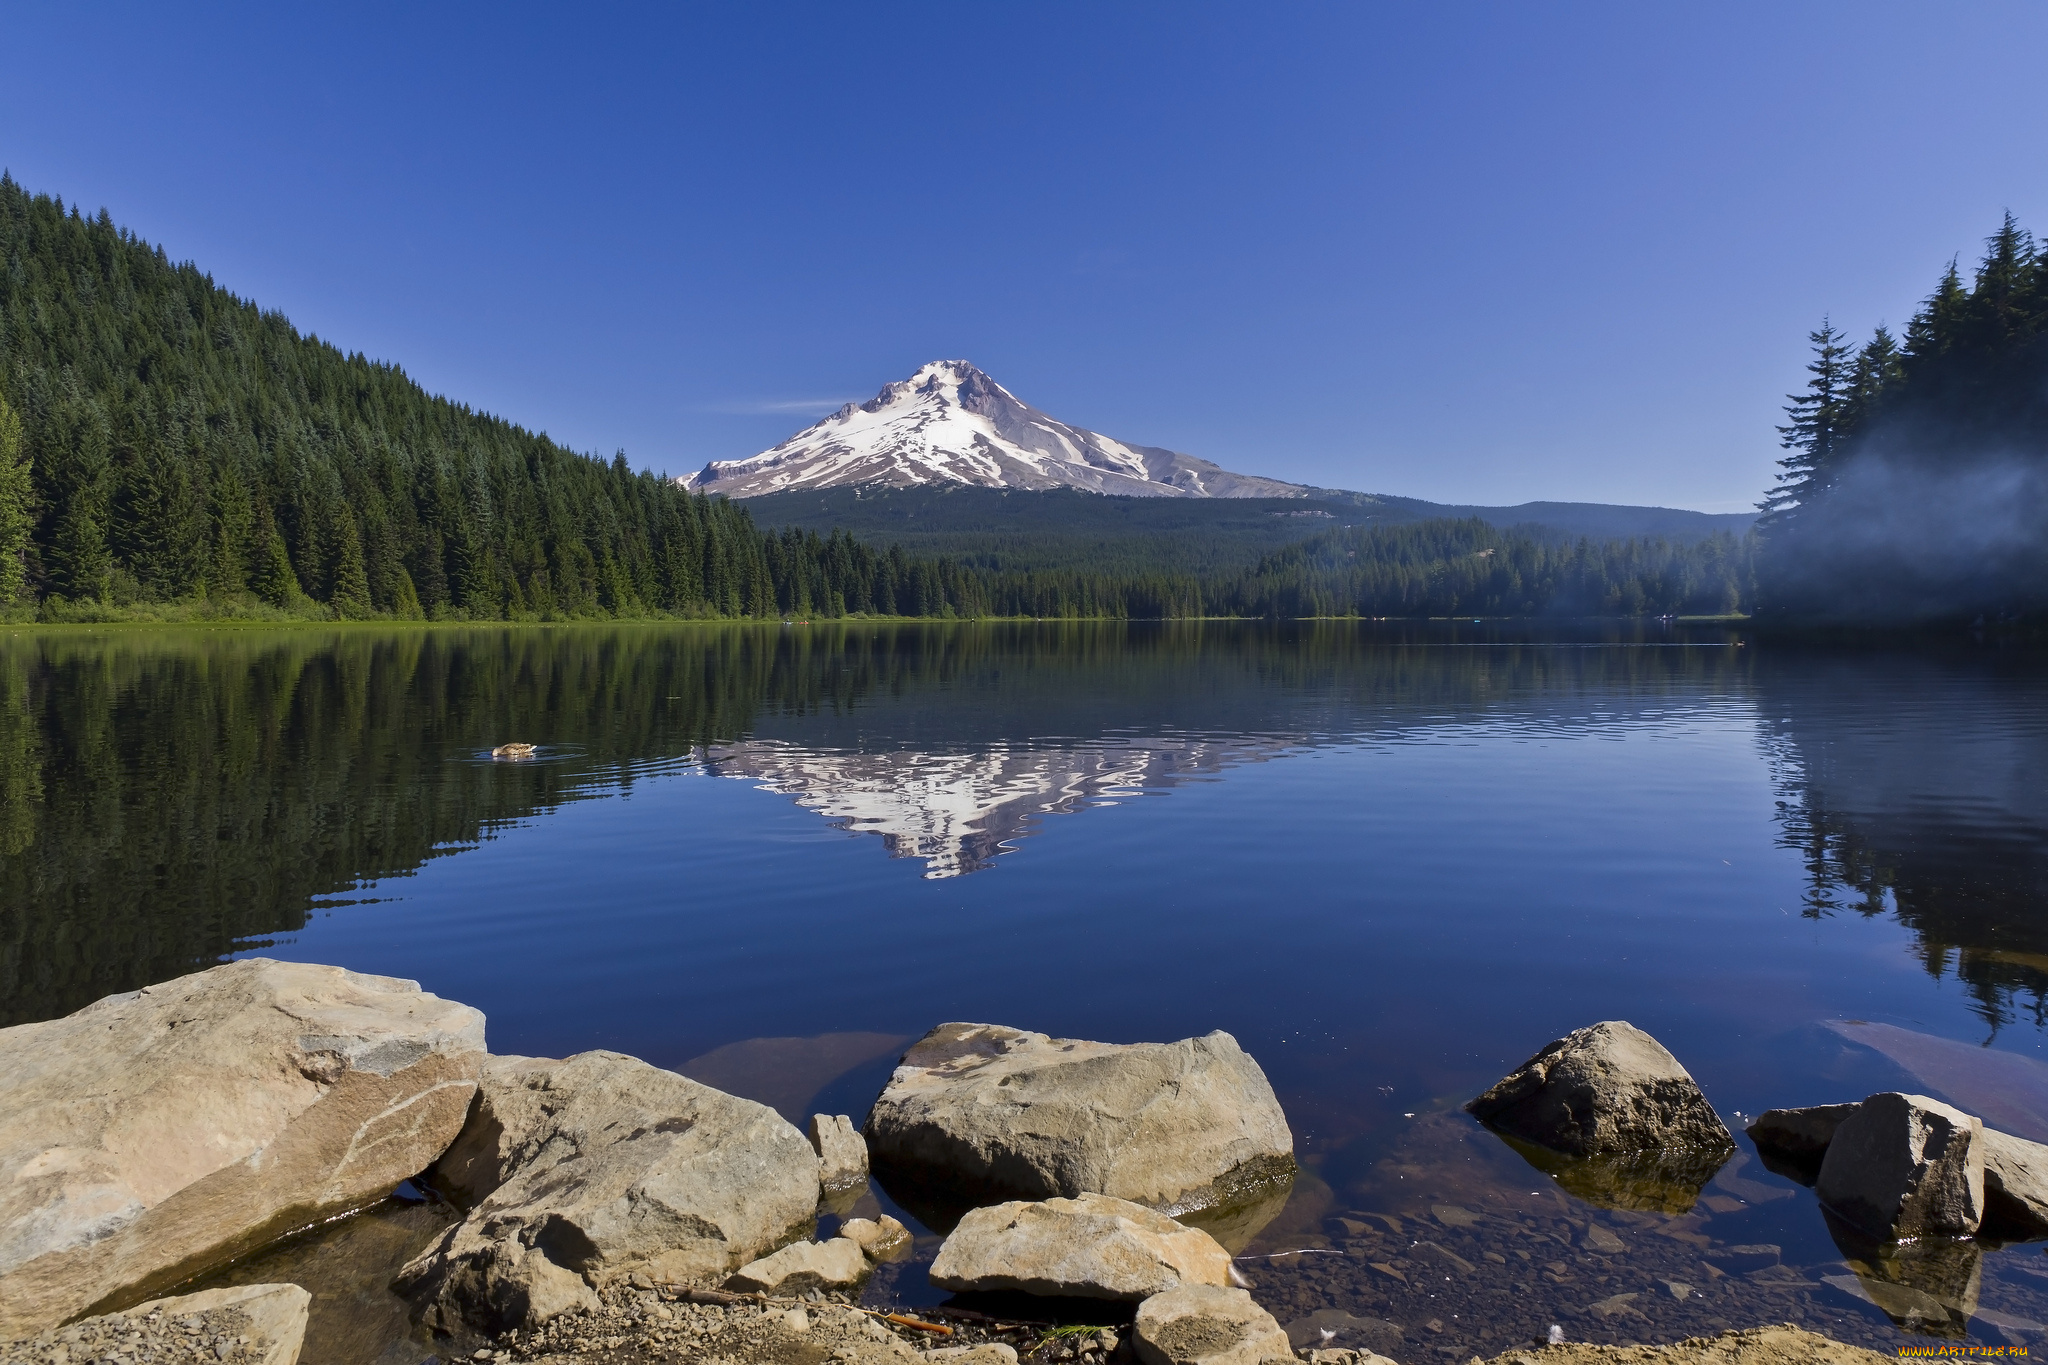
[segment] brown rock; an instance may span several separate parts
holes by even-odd
[[[1733,1150],[1733,1139],[1688,1072],[1654,1038],[1624,1021],[1609,1021],[1576,1031],[1551,1044],[1464,1107],[1488,1126],[1544,1148],[1574,1156],[1602,1156],[1657,1149]]]
[[[1148,1297],[1139,1306],[1132,1331],[1137,1358],[1147,1365],[1263,1365],[1294,1360],[1286,1332],[1245,1290],[1202,1284],[1188,1284]]]
[[[1987,1128],[1981,1134],[1984,1169],[1986,1224],[2003,1235],[2027,1239],[2048,1236],[2048,1147]]]
[[[1070,1199],[1007,1203],[969,1212],[943,1244],[929,1273],[932,1284],[954,1291],[1018,1290],[1033,1294],[1136,1301],[1183,1284],[1228,1285],[1230,1255],[1207,1234],[1139,1205],[1101,1195],[1086,1194]]]
[[[1934,1235],[1966,1236],[1977,1232],[1985,1207],[1982,1121],[1928,1097],[1888,1092],[1870,1096],[1840,1124],[1823,1160],[1815,1187],[1821,1201],[1868,1235],[1889,1239]]]

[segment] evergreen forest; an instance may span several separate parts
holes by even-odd
[[[1109,509],[1134,499],[1095,499],[1069,530],[1038,526],[987,554],[920,554],[841,527],[759,527],[744,504],[682,490],[668,477],[584,453],[422,389],[397,366],[346,353],[233,293],[99,214],[89,216],[0,175],[0,610],[12,618],[64,621],[234,618],[526,620],[892,616],[1102,618],[1725,613],[1743,609],[1749,576],[1747,544],[1725,536],[1592,540],[1444,517],[1387,524],[1386,500],[1331,494],[1323,522],[1298,521],[1276,537],[1264,528],[1300,508],[1229,509],[1241,527],[1233,554],[1135,547],[1114,528],[1125,522],[1194,544],[1216,540],[1206,521],[1174,525],[1177,508]]]
[[[1898,336],[1883,325],[1858,346],[1826,320],[1813,333],[1808,385],[1788,404],[1779,482],[1761,505],[1757,570],[1759,613],[1766,619],[1877,624],[2033,617],[2048,607],[2048,281],[2048,257],[2008,213],[1968,281],[1953,260]]]

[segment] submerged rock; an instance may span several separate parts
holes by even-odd
[[[2006,1236],[2024,1239],[2048,1237],[2048,1146],[1985,1128],[1981,1135],[1985,1198],[1985,1228]]]
[[[812,1290],[831,1291],[856,1287],[866,1279],[871,1268],[861,1246],[843,1235],[824,1242],[797,1242],[745,1266],[726,1281],[725,1288],[740,1292],[757,1292],[780,1296],[800,1296]]]
[[[1191,1283],[1148,1297],[1138,1308],[1133,1328],[1134,1346],[1138,1359],[1148,1365],[1267,1365],[1294,1361],[1288,1336],[1268,1312],[1256,1304],[1246,1290]]]
[[[534,744],[523,742],[511,742],[494,747],[490,755],[495,758],[523,759],[533,757],[536,751]]]
[[[1104,1195],[1084,1194],[1071,1199],[1008,1203],[970,1211],[947,1238],[929,1272],[931,1283],[956,1292],[1012,1290],[1041,1295],[1136,1301],[1183,1284],[1228,1285],[1231,1257],[1207,1233],[1181,1225],[1162,1213]]]
[[[1895,1239],[1932,1235],[1965,1236],[1976,1232],[1984,1216],[1985,1186],[1981,1120],[1927,1097],[1888,1092],[1868,1097],[1840,1123],[1823,1159],[1815,1188],[1821,1202],[1871,1237]]]
[[[1609,1021],[1580,1029],[1552,1043],[1464,1107],[1491,1128],[1548,1149],[1578,1157],[1611,1156],[1663,1148],[1732,1153],[1734,1139],[1690,1075],[1656,1039],[1625,1021]]]
[[[865,1188],[869,1178],[869,1157],[866,1143],[849,1116],[815,1114],[809,1122],[809,1139],[819,1158],[821,1188],[829,1193]]]
[[[499,1056],[488,1059],[470,1121],[432,1173],[437,1187],[474,1206],[466,1217],[400,1272],[396,1285],[431,1314],[451,1315],[492,1331],[534,1322],[584,1304],[583,1294],[640,1271],[659,1281],[719,1278],[808,1229],[818,1200],[818,1158],[802,1134],[768,1107],[729,1095],[620,1053],[588,1052],[562,1061]]]
[[[1115,1044],[1058,1039],[997,1025],[954,1023],[936,1027],[907,1052],[867,1118],[865,1136],[884,1178],[955,1194],[962,1206],[985,1201],[988,1196],[1039,1199],[1097,1193],[1178,1212],[1230,1206],[1254,1198],[1261,1188],[1293,1173],[1292,1136],[1271,1086],[1257,1064],[1222,1031],[1172,1043]]]
[[[484,1055],[484,1017],[474,1009],[424,993],[416,983],[317,965],[247,959],[100,1001],[65,1018],[0,1030],[0,1337],[19,1335],[172,1285],[298,1227],[374,1202],[432,1162],[462,1127]]]

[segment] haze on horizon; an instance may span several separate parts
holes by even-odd
[[[429,388],[590,449],[677,474],[754,453],[937,357],[967,357],[1034,404],[1075,424],[1269,478],[1474,504],[1566,499],[1746,511],[1772,479],[1781,396],[1803,380],[1807,332],[1826,314],[1853,336],[1906,318],[1946,259],[1972,260],[2002,211],[2048,223],[2040,154],[2048,95],[2032,72],[2048,11],[2002,2],[1949,10],[1844,4],[1652,12],[1616,5],[1393,14],[1346,6],[962,9],[928,5],[570,13],[550,9],[170,12],[143,6],[16,11],[8,22],[17,61],[0,93],[0,161],[21,183],[119,221],[336,345],[400,364]]]

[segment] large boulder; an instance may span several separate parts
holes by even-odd
[[[1987,1128],[1981,1132],[1984,1173],[1985,1205],[1985,1227],[2006,1236],[2027,1239],[2048,1236],[2048,1147]]]
[[[1608,1021],[1578,1030],[1552,1043],[1464,1107],[1489,1127],[1541,1147],[1576,1157],[1608,1156],[1659,1149],[1732,1152],[1733,1139],[1690,1075],[1656,1039],[1625,1021]]]
[[[1925,1096],[1888,1092],[1869,1096],[1838,1126],[1821,1165],[1815,1187],[1819,1199],[1839,1216],[1872,1237],[1900,1239],[1930,1235],[1964,1236],[1974,1234],[1982,1221],[1985,1199],[1983,1127],[1978,1119]]]
[[[1290,1365],[1295,1359],[1286,1333],[1266,1310],[1257,1305],[1246,1290],[1205,1285],[1184,1285],[1147,1298],[1137,1309],[1133,1331],[1135,1354],[1146,1365]]]
[[[955,1292],[1011,1290],[1040,1295],[1135,1301],[1183,1284],[1229,1285],[1230,1256],[1208,1233],[1182,1225],[1162,1213],[1104,1195],[1083,1194],[1070,1199],[1006,1203],[969,1212],[944,1242],[928,1274],[932,1284]]]
[[[1293,1173],[1292,1135],[1264,1072],[1222,1031],[1176,1042],[1121,1045],[1061,1039],[996,1025],[949,1022],[931,1031],[906,1053],[863,1125],[868,1147],[885,1171],[971,1195],[970,1204],[1001,1196],[1034,1200],[1097,1193],[1181,1212],[1234,1205]]]
[[[423,993],[417,983],[316,965],[247,959],[104,1000],[61,1019],[0,1030],[0,1339],[138,1300],[299,1227],[386,1197],[398,1183],[428,1166],[462,1128],[484,1054],[484,1018],[477,1010]]]
[[[622,1054],[595,1051],[560,1060],[500,1056],[487,1059],[469,1122],[430,1176],[439,1189],[471,1206],[467,1216],[400,1272],[396,1284],[428,1313],[495,1331],[541,1320],[589,1302],[583,1296],[639,1271],[660,1280],[716,1280],[809,1229],[819,1200],[818,1158],[803,1134],[765,1105],[738,1098]]]

